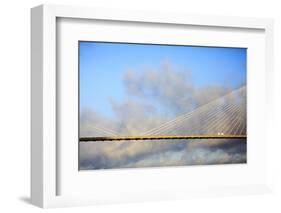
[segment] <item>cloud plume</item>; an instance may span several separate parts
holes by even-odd
[[[172,119],[185,113],[191,112],[227,94],[235,88],[226,87],[219,85],[210,85],[202,87],[196,86],[192,79],[192,72],[180,69],[166,62],[157,70],[146,69],[141,72],[137,72],[133,70],[125,71],[123,77],[123,84],[126,95],[126,100],[115,100],[113,96],[109,98],[114,116],[110,118],[101,115],[93,109],[82,109],[80,119],[80,136],[96,136],[125,135],[140,135],[152,129],[164,124]],[[106,142],[80,143],[80,169],[128,168],[133,167],[166,166],[201,165],[206,164],[238,163],[242,163],[246,162],[246,140],[197,140],[155,141]],[[201,119],[189,120],[191,123],[184,125],[186,129],[178,130],[174,133],[180,134],[186,132],[187,127],[190,131],[197,121],[196,128],[206,130],[204,126],[208,114],[207,111]],[[239,98],[229,98],[223,101],[240,101],[238,112],[246,112],[246,97],[239,95]],[[232,117],[227,117],[225,112],[219,115],[223,118],[225,125],[224,129],[230,131],[232,123],[230,121],[235,118],[235,113],[231,113]],[[237,119],[234,125],[246,126],[246,119]],[[234,104],[230,105],[234,108]]]

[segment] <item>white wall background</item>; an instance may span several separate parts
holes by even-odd
[[[281,64],[279,60],[281,53],[281,7],[278,0],[204,0],[141,0],[137,1],[121,0],[82,0],[78,1],[70,0],[43,1],[35,0],[2,0],[0,10],[0,21],[1,25],[0,40],[0,62],[1,68],[0,75],[0,139],[1,143],[0,150],[0,212],[36,212],[41,210],[29,204],[30,172],[30,158],[29,154],[30,144],[30,12],[30,8],[43,3],[68,4],[74,5],[119,8],[126,9],[151,10],[165,12],[181,12],[195,14],[207,14],[256,17],[269,17],[275,19],[275,119],[275,139],[272,153],[275,185],[273,194],[266,195],[216,198],[207,198],[165,202],[110,205],[67,209],[68,213],[77,211],[90,212],[173,212],[179,211],[193,212],[281,212],[281,167],[279,163],[281,159],[281,138],[276,137],[281,129],[278,125],[280,119],[281,99]],[[58,212],[67,210],[65,209],[46,210],[49,211]]]

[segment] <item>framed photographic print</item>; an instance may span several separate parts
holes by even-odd
[[[266,150],[270,145],[270,135],[271,115],[267,113],[272,106],[271,92],[273,73],[272,53],[273,41],[272,35],[273,25],[272,20],[267,19],[203,16],[194,16],[182,14],[164,14],[135,11],[104,10],[89,8],[44,5],[32,9],[32,128],[31,197],[34,204],[43,207],[86,205],[99,203],[132,202],[147,200],[161,200],[200,196],[261,193],[270,191],[270,167]]]

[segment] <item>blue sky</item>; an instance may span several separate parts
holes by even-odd
[[[112,111],[110,102],[110,98],[120,101],[125,100],[127,95],[124,88],[123,76],[126,71],[131,70],[142,72],[145,68],[159,69],[163,63],[168,62],[175,66],[192,72],[192,79],[194,84],[198,87],[202,87],[210,85],[229,86],[234,88],[246,83],[246,57],[247,51],[243,48],[218,48],[186,46],[132,44],[93,42],[79,42],[80,78],[80,109],[91,108],[98,112],[108,116],[112,115]]]

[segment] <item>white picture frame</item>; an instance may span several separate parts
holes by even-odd
[[[174,14],[164,14],[149,12],[102,9],[68,6],[42,5],[31,9],[31,55],[32,59],[31,68],[31,94],[32,98],[31,109],[31,197],[32,203],[43,208],[52,207],[86,205],[101,203],[107,203],[150,200],[160,200],[204,196],[263,193],[270,191],[270,163],[267,159],[268,155],[264,148],[270,149],[270,137],[272,114],[270,113],[272,108],[273,56],[273,21],[269,19],[206,16],[198,15]],[[85,188],[78,194],[70,192],[80,190],[73,185],[81,186],[76,181],[88,181],[93,179],[93,174],[85,175],[85,179],[71,177],[71,171],[76,171],[76,166],[68,165],[71,170],[65,170],[65,161],[78,154],[74,149],[65,149],[64,145],[58,144],[59,135],[58,128],[58,106],[61,96],[57,94],[61,83],[57,77],[59,48],[58,37],[61,29],[58,23],[62,20],[97,20],[118,22],[121,26],[123,22],[151,24],[164,26],[168,30],[174,26],[192,26],[204,28],[221,29],[230,32],[242,30],[261,32],[261,36],[255,41],[261,45],[260,56],[252,54],[251,58],[260,57],[259,64],[253,64],[252,68],[261,65],[259,77],[250,87],[248,100],[249,104],[250,118],[254,117],[255,113],[270,112],[264,115],[263,126],[252,127],[253,136],[262,127],[266,130],[260,136],[260,148],[255,148],[255,159],[263,159],[263,166],[252,170],[247,173],[262,174],[251,185],[250,181],[252,177],[248,174],[244,181],[217,183],[213,185],[208,183],[201,185],[200,181],[192,183],[193,187],[186,185],[181,188],[176,185],[165,186],[165,182],[160,181],[156,188],[147,188],[141,183],[134,188],[128,179],[140,176],[146,181],[148,176],[158,178],[165,175],[170,179],[176,179],[178,175],[185,176],[187,171],[193,171],[199,175],[209,174],[217,170],[213,167],[189,169],[182,168],[166,169],[145,169],[116,171],[110,172],[120,179],[127,177],[128,189],[115,188],[102,194],[102,189],[97,189],[97,193],[92,195],[87,193]],[[260,109],[254,109],[252,102],[255,102],[254,95],[255,90],[264,95],[261,99]],[[224,170],[218,168],[217,172],[234,170],[239,173],[248,168],[239,165]],[[100,178],[96,176],[97,180],[112,180],[108,172],[104,175],[99,171]],[[61,185],[68,189],[65,193],[61,193]],[[210,38],[209,44],[220,45]],[[68,182],[60,177],[69,175]],[[60,157],[63,149],[63,156],[70,156],[70,158]],[[251,36],[245,40],[255,40]],[[235,33],[231,36],[235,41]],[[255,46],[255,42],[249,45]],[[98,183],[101,187],[104,183]],[[175,172],[172,176],[171,170]],[[78,35],[77,31],[74,35]],[[252,78],[252,74],[248,77]],[[196,176],[192,177],[196,180]]]

